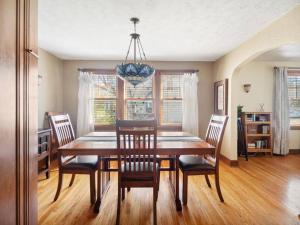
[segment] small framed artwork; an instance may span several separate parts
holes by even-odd
[[[227,115],[228,111],[227,112],[228,106],[228,79],[226,79],[214,83],[214,113],[220,115]]]

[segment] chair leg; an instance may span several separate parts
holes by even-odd
[[[157,206],[156,202],[157,204],[157,196],[158,190],[157,192],[157,187],[154,186],[153,189],[153,224],[156,225],[157,225],[157,209],[156,204]]]
[[[90,198],[91,204],[94,204],[96,200],[96,195],[95,180],[95,173],[94,171],[90,173]]]
[[[211,187],[211,186],[208,175],[206,173],[205,175],[205,179],[207,184],[210,189]]]
[[[184,171],[183,174],[183,186],[182,191],[183,205],[186,205],[187,204],[188,192],[188,176]]]
[[[59,170],[58,184],[56,193],[53,201],[56,201],[58,198],[60,194],[61,189],[63,181],[63,173],[60,171]]]
[[[121,200],[121,188],[119,183],[118,185],[118,190],[117,205],[117,212],[116,221],[116,225],[119,225],[120,223],[120,216]]]
[[[130,192],[131,188],[129,187],[127,187],[127,192]]]
[[[160,183],[160,173],[162,172],[158,171],[157,180],[157,191],[159,191]]]
[[[125,198],[125,188],[121,188],[121,194],[122,202]]]
[[[70,188],[73,184],[75,179],[75,174],[72,174],[71,180],[70,181],[69,186]]]
[[[225,202],[224,201],[221,191],[219,181],[219,175],[217,172],[215,175],[215,183],[218,195],[221,202]]]

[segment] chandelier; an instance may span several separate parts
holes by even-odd
[[[150,76],[154,74],[155,70],[154,68],[149,65],[148,66],[145,62],[146,60],[146,56],[142,46],[140,38],[140,34],[136,33],[136,25],[139,21],[139,19],[137,18],[131,18],[130,21],[133,22],[134,26],[134,33],[130,34],[131,38],[130,41],[129,46],[125,60],[122,64],[118,65],[117,64],[116,70],[119,77],[125,80],[133,85],[134,87],[139,84],[147,80]],[[131,47],[133,41],[133,62],[127,62],[128,57]],[[137,60],[137,51],[139,55],[139,60]]]

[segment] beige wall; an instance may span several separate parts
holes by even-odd
[[[212,75],[212,62],[161,62],[155,61],[157,62],[148,62],[153,66],[158,69],[199,69],[199,132],[200,136],[204,136],[208,122],[213,110],[213,98]],[[63,106],[64,111],[70,114],[74,127],[76,127],[77,114],[77,110],[78,76],[79,75],[78,68],[95,68],[110,69],[114,69],[116,65],[120,63],[119,61],[81,61],[72,60],[68,61],[64,61],[64,66],[63,87],[64,91],[63,94],[64,108]]]
[[[42,49],[39,49],[39,53],[38,72],[42,77],[39,81],[40,84],[38,88],[39,93],[38,104],[38,127],[40,128],[44,126],[44,116],[45,112],[50,111],[57,111],[59,112],[63,110],[63,84],[62,86],[63,78],[63,61],[53,55]]]
[[[263,103],[265,111],[269,112],[273,111],[273,71],[274,66],[296,67],[300,66],[300,62],[269,62],[253,61],[243,66],[240,70],[235,73],[233,80],[233,84],[235,87],[235,93],[236,105],[244,105],[243,111],[255,111],[259,110],[259,104]],[[290,149],[300,149],[300,140],[299,142],[300,131],[296,130],[291,130],[289,134],[289,143]],[[249,93],[244,92],[243,87],[245,83],[251,83],[251,89]]]
[[[240,88],[233,83],[232,78],[242,65],[244,65],[263,53],[286,44],[296,43],[300,43],[300,5],[290,12],[273,23],[268,27],[260,32],[250,39],[232,51],[215,62],[213,67],[214,81],[221,80],[228,78],[229,80],[228,103],[229,104],[228,111],[229,119],[224,136],[224,138],[221,153],[228,158],[232,160],[237,160],[237,129],[236,121],[237,117],[236,112],[236,88]]]

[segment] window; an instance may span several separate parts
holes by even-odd
[[[155,117],[153,109],[153,79],[154,75],[152,77],[143,83],[135,87],[127,82],[126,81],[125,88],[125,118],[131,120],[135,120],[152,119]]]
[[[93,118],[95,122],[95,124],[100,125],[110,125],[115,124],[116,117],[117,93],[117,77],[114,75],[95,75],[95,84],[93,96],[94,96],[93,101]]]
[[[289,106],[290,124],[292,127],[295,126],[299,126],[300,128],[300,70],[288,70],[288,90]]]
[[[93,118],[95,122],[95,129],[104,129],[109,130],[114,129],[116,118],[133,120],[137,120],[157,118],[159,124],[159,128],[164,130],[181,130],[182,116],[182,87],[183,81],[182,77],[183,73],[175,72],[162,73],[158,70],[155,75],[143,83],[135,87],[129,83],[124,81],[117,76],[109,73],[107,74],[99,69],[93,78],[95,82],[92,102],[93,112]]]
[[[161,112],[160,110],[161,118],[161,124],[163,125],[174,124],[181,124],[182,120],[182,75],[161,75]]]

